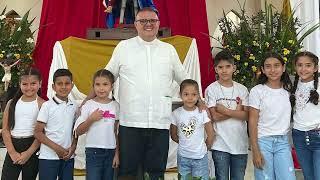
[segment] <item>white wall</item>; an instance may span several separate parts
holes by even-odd
[[[234,9],[238,11],[240,10],[240,7],[236,0],[206,0],[207,12],[209,28],[210,35],[213,35],[214,32],[217,27],[218,23],[218,20],[223,17],[223,11],[225,11],[227,15],[227,13],[232,9]],[[251,15],[259,10],[261,5],[259,0],[247,0],[245,6],[245,8],[248,13],[248,15]],[[242,7],[245,0],[239,0],[241,7]]]
[[[240,7],[237,1],[238,0],[206,0],[207,15],[209,27],[209,31],[210,35],[213,35],[215,30],[218,26],[218,20],[223,17],[223,12],[224,10],[226,14],[231,11],[229,10],[235,9],[236,11],[240,11]],[[245,8],[246,11],[248,16],[250,16],[264,8],[264,0],[246,0]],[[282,6],[283,0],[268,0],[268,4],[269,3],[273,4],[278,11],[282,11]],[[241,7],[242,7],[245,1],[245,0],[239,0]]]
[[[42,0],[0,0],[0,11],[2,12],[3,9],[6,5],[7,7],[6,12],[8,12],[11,10],[13,10],[17,12],[21,17],[29,10],[30,10],[29,18],[30,20],[35,17],[36,18],[31,27],[31,31],[37,30],[39,27],[41,12],[42,4]],[[35,34],[35,39],[37,36],[37,31]]]

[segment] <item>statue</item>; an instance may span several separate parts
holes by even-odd
[[[106,27],[109,28],[114,28],[115,22],[118,17],[119,19],[119,24],[133,24],[135,19],[135,15],[137,14],[138,9],[144,8],[146,7],[150,7],[156,11],[158,11],[157,10],[153,2],[153,0],[103,0],[103,4],[106,9],[105,8],[106,16]]]
[[[20,62],[20,59],[18,60],[12,64],[10,66],[10,62],[11,61],[7,60],[2,63],[1,61],[0,64],[4,70],[4,75],[2,79],[2,83],[3,81],[5,85],[4,89],[5,93],[8,89],[9,85],[11,81],[11,68],[16,65]]]
[[[103,0],[102,2],[104,7],[106,8],[104,12],[106,13],[105,24],[106,22],[106,27],[109,28],[113,28],[115,23],[115,17],[113,11],[112,11],[115,4],[115,0]]]

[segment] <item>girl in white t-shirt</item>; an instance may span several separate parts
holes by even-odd
[[[295,58],[295,64],[296,74],[294,84],[292,91],[291,99],[293,110],[293,117],[294,123],[292,132],[293,142],[297,153],[298,159],[302,169],[305,180],[311,180],[320,179],[320,116],[319,93],[320,93],[318,79],[318,62],[319,60],[317,56],[310,52],[306,51],[297,54]]]
[[[197,177],[201,177],[201,179],[206,180],[209,178],[209,175],[207,151],[211,148],[213,141],[213,131],[211,123],[206,111],[200,112],[196,105],[197,102],[200,97],[199,94],[199,89],[198,85],[196,81],[190,79],[186,79],[181,83],[180,88],[180,95],[183,102],[183,106],[176,109],[172,114],[172,123],[170,128],[170,132],[172,140],[178,143],[177,161],[179,174],[181,175],[182,180],[191,178],[187,176]],[[205,134],[207,135],[205,138]]]
[[[35,180],[38,172],[38,158],[36,154],[40,144],[34,137],[34,129],[39,109],[44,101],[42,98],[38,97],[37,93],[40,87],[41,81],[41,76],[39,71],[35,69],[31,69],[23,72],[25,73],[21,75],[19,84],[20,88],[14,98],[8,102],[3,115],[2,135],[7,151],[3,166],[1,180],[17,180],[21,171],[22,171],[22,180]]]
[[[77,136],[86,133],[86,173],[86,180],[105,180],[109,179],[112,180],[114,172],[113,168],[119,167],[119,151],[117,133],[118,135],[118,120],[119,104],[115,101],[108,98],[113,88],[114,78],[113,74],[107,70],[103,69],[95,72],[93,79],[93,88],[96,95],[93,99],[87,101],[82,107],[80,117],[77,119],[75,127]]]
[[[288,73],[286,72],[285,63],[282,57],[273,53],[269,53],[261,63],[261,74],[259,77],[257,85],[251,89],[249,97],[249,129],[252,148],[253,162],[255,167],[254,171],[256,180],[263,180],[268,179],[272,180],[276,179],[287,180],[295,180],[295,175],[291,153],[291,148],[288,141],[288,134],[290,123],[291,108],[289,99],[291,87],[291,82]]]

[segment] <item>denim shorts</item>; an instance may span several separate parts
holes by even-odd
[[[181,176],[181,180],[187,180],[189,179],[188,175],[190,175],[193,177],[201,177],[202,180],[208,180],[209,178],[208,158],[207,153],[203,158],[199,159],[194,159],[183,157],[178,154],[177,157],[178,171]]]

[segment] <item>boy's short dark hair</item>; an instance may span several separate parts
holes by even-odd
[[[214,67],[216,67],[222,60],[225,61],[229,62],[230,64],[234,64],[234,58],[230,52],[226,50],[223,50],[218,53],[216,55],[214,59]]]
[[[72,82],[73,80],[72,73],[67,69],[60,69],[56,70],[53,76],[53,83],[55,83],[57,77],[65,76],[69,77]]]

